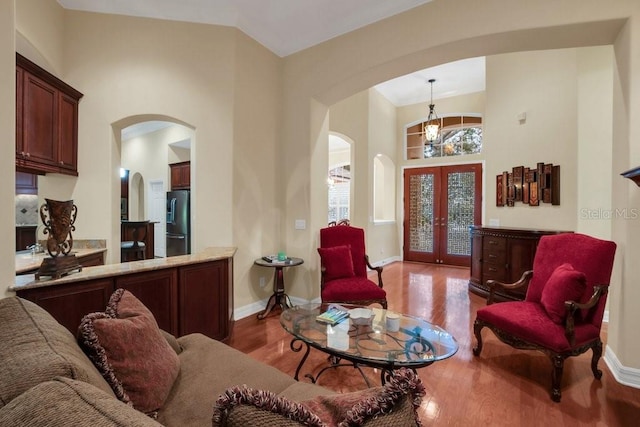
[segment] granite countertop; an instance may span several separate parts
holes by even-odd
[[[44,258],[50,256],[46,250],[43,253],[32,254],[28,251],[20,251],[26,253],[16,253],[15,260],[15,269],[17,274],[19,274],[38,269],[42,263]],[[82,257],[98,253],[105,252],[107,248],[81,248],[77,249],[72,249],[71,253],[78,257]]]
[[[15,283],[7,290],[14,291],[35,288],[52,286],[80,281],[125,275],[134,273],[157,270],[213,261],[218,260],[232,258],[235,254],[237,248],[233,247],[211,247],[195,254],[177,256],[165,258],[159,258],[98,266],[87,267],[78,272],[73,272],[59,279],[53,279],[45,277],[35,281],[35,274],[28,274],[15,277]],[[80,248],[76,255],[80,256]]]

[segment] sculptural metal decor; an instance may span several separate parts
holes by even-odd
[[[74,225],[77,214],[77,207],[72,200],[64,201],[58,201],[45,198],[45,202],[40,209],[40,217],[45,227],[43,233],[48,236],[46,244],[46,247],[50,257],[44,259],[36,275],[36,280],[43,276],[50,276],[55,279],[67,274],[73,270],[77,270],[81,271],[82,267],[79,264],[74,254],[70,254],[73,246],[73,237],[72,232],[76,230]]]

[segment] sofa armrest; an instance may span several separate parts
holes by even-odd
[[[65,427],[70,425],[112,427],[128,426],[145,427],[158,427],[162,425],[143,413],[105,393],[88,383],[61,377],[57,377],[50,381],[43,382],[27,390],[0,409],[0,425],[5,426],[25,425],[27,419],[30,426]]]

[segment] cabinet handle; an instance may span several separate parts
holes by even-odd
[[[493,272],[497,272],[497,269],[492,267],[489,267],[489,271]]]
[[[490,240],[489,243],[491,245],[497,245],[497,241]]]
[[[494,259],[497,258],[497,255],[493,254],[489,254],[489,258],[490,258]]]
[[[27,157],[30,157],[30,153],[25,153],[26,158]]]
[[[61,165],[64,165],[64,162],[63,161],[59,161],[60,166]]]

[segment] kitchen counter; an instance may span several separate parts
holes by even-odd
[[[131,262],[89,267],[84,268],[78,272],[73,272],[59,279],[53,279],[45,277],[35,281],[35,274],[28,274],[16,276],[14,285],[10,286],[9,290],[15,292],[29,289],[54,286],[82,281],[128,275],[134,273],[145,272],[201,263],[232,258],[236,251],[236,247],[212,247],[195,254],[177,256],[165,258],[158,258]],[[88,251],[92,249],[78,249],[76,256],[80,255],[81,251]],[[32,257],[29,253],[26,257]],[[36,267],[40,266],[39,262]]]
[[[30,271],[37,270],[41,265],[45,257],[51,257],[46,250],[43,253],[31,254],[30,251],[21,251],[25,253],[16,253],[15,262],[15,266],[16,274],[20,275]],[[74,254],[78,258],[106,252],[106,248],[80,248],[78,249],[72,249],[71,253]]]

